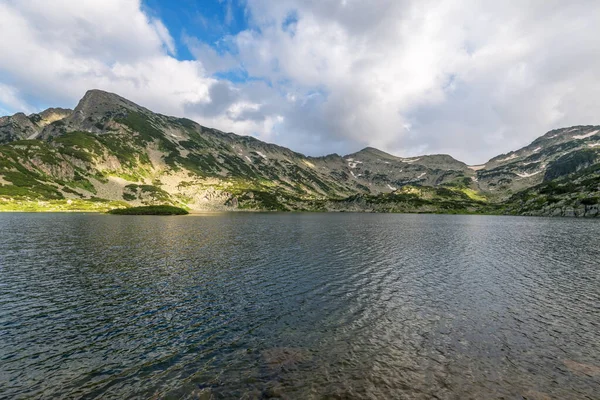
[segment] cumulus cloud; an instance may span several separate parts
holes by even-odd
[[[201,61],[204,68],[208,74],[213,74],[217,72],[240,70],[239,62],[233,55],[226,51],[227,47],[226,44],[224,50],[220,52],[215,48],[215,44],[210,45],[201,41],[196,38],[184,35],[183,40],[184,43],[196,59]]]
[[[171,55],[175,55],[176,51],[175,42],[171,36],[168,30],[165,26],[160,20],[156,19],[152,19],[151,24],[154,28],[159,38],[165,47]]]
[[[600,40],[600,3],[593,0],[570,2],[548,0],[485,2],[466,0],[437,1],[431,0],[245,0],[249,28],[234,35],[224,35],[218,43],[205,43],[191,36],[180,38],[197,60],[176,60],[176,42],[161,21],[143,14],[136,0],[76,1],[0,0],[0,36],[12,39],[0,41],[0,100],[5,108],[33,109],[39,105],[72,105],[88,88],[97,87],[118,93],[159,112],[185,116],[226,131],[254,135],[313,155],[352,152],[369,145],[403,156],[425,153],[448,153],[466,162],[480,163],[497,154],[520,147],[550,129],[571,125],[600,123],[596,105],[600,92]],[[230,15],[234,1],[220,1]]]
[[[449,153],[469,162],[481,162],[494,155],[523,145],[548,130],[566,125],[596,123],[600,118],[594,108],[600,92],[600,82],[593,77],[600,66],[600,43],[594,38],[600,35],[600,4],[593,1],[568,2],[550,1],[515,2],[431,1],[378,0],[376,4],[350,0],[279,1],[249,0],[248,7],[256,28],[239,34],[236,39],[240,58],[251,75],[264,77],[272,81],[294,82],[294,89],[313,88],[324,94],[318,106],[309,116],[317,125],[308,127],[292,114],[303,111],[305,97],[295,97],[296,105],[289,107],[282,130],[311,138],[316,132],[354,146],[372,145],[397,154],[412,155],[419,153]],[[285,29],[285,20],[294,14],[293,33]]]
[[[13,110],[19,110],[26,113],[31,113],[33,109],[25,102],[21,98],[17,89],[9,85],[4,84],[0,83],[0,108],[1,115],[8,114],[8,110],[2,107],[1,106],[2,105]]]

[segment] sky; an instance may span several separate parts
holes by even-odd
[[[187,118],[224,131],[253,136],[309,155],[346,154],[371,146],[399,156],[445,153],[470,164],[479,164],[496,155],[523,147],[549,130],[568,126],[600,124],[600,1],[594,0],[482,0],[178,0],[0,0],[0,115],[37,112],[49,107],[73,107],[89,88],[114,92],[154,111]]]

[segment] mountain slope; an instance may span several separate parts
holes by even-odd
[[[373,148],[367,148],[355,153],[351,154],[344,157],[353,179],[370,188],[371,192],[377,193],[394,191],[402,186],[415,184],[433,186],[451,182],[465,177],[474,175],[467,165],[447,155],[432,155],[407,158],[397,157]]]
[[[596,162],[587,167],[579,169],[575,172],[559,176],[558,178],[552,179],[518,193],[505,202],[505,211],[512,214],[523,215],[552,216],[587,217],[596,217],[600,215],[599,209],[600,201],[600,158],[596,152],[595,157]],[[563,157],[568,160],[573,160],[580,157],[580,151]],[[576,163],[571,166],[584,164]],[[563,162],[557,165],[564,165]]]
[[[38,137],[42,130],[50,124],[64,119],[72,114],[72,110],[57,108],[51,108],[37,114],[32,114],[28,116],[23,113],[18,113],[12,116],[0,117],[0,144],[23,139],[32,139]]]
[[[74,110],[52,109],[28,116],[20,114],[0,119],[0,169],[0,209],[54,209],[107,208],[127,205],[172,204],[195,210],[231,210],[235,209],[412,212],[520,212],[516,193],[598,164],[598,127],[578,127],[552,131],[521,150],[493,158],[485,166],[471,167],[447,155],[431,155],[401,158],[370,147],[346,156],[309,157],[280,146],[202,126],[190,120],[157,114],[115,94],[92,89],[86,93]],[[512,204],[504,208],[489,199]]]
[[[569,128],[558,129],[549,132],[522,149],[495,157],[486,163],[484,168],[476,171],[476,179],[480,190],[496,194],[501,198],[505,199],[518,192],[525,189],[577,171],[597,162],[597,155],[600,149],[600,126],[578,126]]]
[[[293,202],[322,197],[342,197],[357,191],[357,183],[339,178],[337,168],[345,164],[340,156],[310,158],[278,146],[200,126],[193,121],[156,114],[114,94],[94,90],[87,93],[71,114],[44,127],[37,135],[41,140],[24,140],[14,141],[0,148],[0,174],[2,182],[9,183],[0,188],[0,194],[11,196],[18,195],[42,198],[98,197],[113,200],[125,200],[135,204],[162,202],[185,205],[194,209],[213,209],[242,206],[236,197],[242,196],[246,207],[285,209],[283,202]],[[12,135],[21,138],[26,135]]]

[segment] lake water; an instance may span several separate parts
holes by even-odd
[[[140,217],[75,214],[0,214],[0,398],[281,398],[510,399],[600,399],[600,221],[514,217],[363,214],[275,214],[233,213],[185,217]]]

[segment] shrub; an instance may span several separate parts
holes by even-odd
[[[158,205],[154,206],[146,206],[114,209],[108,212],[111,214],[118,215],[186,215],[190,213],[186,210],[178,207],[167,205]]]

